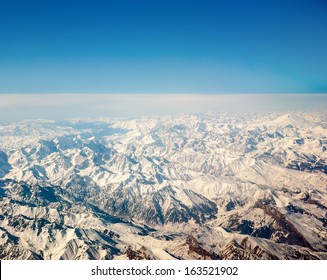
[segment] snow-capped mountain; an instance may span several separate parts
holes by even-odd
[[[29,120],[0,126],[0,259],[247,259],[327,259],[327,115],[323,113],[298,113],[272,113],[248,114],[222,113],[193,114],[161,117],[146,117],[138,119],[76,119],[59,122],[48,120]]]

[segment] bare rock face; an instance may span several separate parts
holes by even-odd
[[[189,249],[189,254],[193,252],[199,255],[201,259],[205,259],[218,260],[222,259],[219,255],[214,252],[209,252],[203,248],[195,237],[191,235],[189,235],[186,240],[186,244],[188,245]]]
[[[154,259],[154,258],[151,253],[146,248],[142,246],[139,250],[134,250],[129,246],[125,253],[129,260],[150,260]]]

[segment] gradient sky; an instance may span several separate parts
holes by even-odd
[[[0,0],[0,93],[327,93],[327,2],[323,0],[272,1],[252,0],[243,1],[231,0],[218,1],[142,0],[103,0],[81,1],[65,0]]]

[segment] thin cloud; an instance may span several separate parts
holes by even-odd
[[[0,114],[1,122],[9,122],[27,119],[43,118],[50,119],[84,118],[101,117],[139,117],[145,115],[162,115],[184,113],[204,112],[211,111],[215,112],[232,111],[236,112],[271,111],[281,111],[302,110],[304,111],[325,110],[327,102],[327,95],[311,94],[240,94],[210,95],[188,94],[75,94],[4,94],[0,96],[0,106],[1,110]]]

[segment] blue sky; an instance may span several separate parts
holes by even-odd
[[[224,93],[327,93],[327,3],[323,0],[293,1],[281,0],[267,1],[252,0],[242,1],[233,0],[217,1],[142,0],[134,1],[120,0],[106,1],[18,0],[0,0],[0,93],[197,93],[201,94]]]

